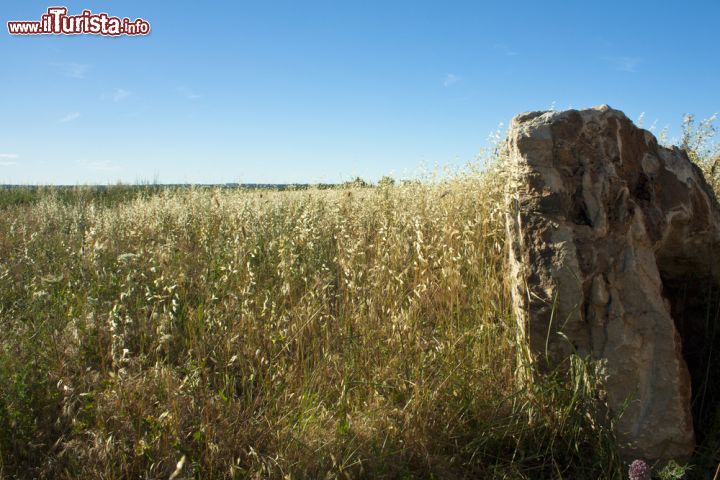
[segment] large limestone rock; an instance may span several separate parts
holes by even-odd
[[[616,429],[625,455],[655,460],[688,457],[695,445],[691,407],[691,372],[707,329],[702,294],[707,286],[719,283],[720,261],[712,252],[720,247],[720,216],[714,195],[701,174],[682,150],[661,147],[650,132],[637,128],[622,112],[604,106],[580,111],[522,113],[513,119],[509,132],[510,174],[508,222],[514,306],[536,361],[547,367],[559,364],[573,352],[606,361],[608,405],[617,412],[625,408]]]

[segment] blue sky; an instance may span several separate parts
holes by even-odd
[[[588,107],[606,102],[636,120],[643,111],[645,126],[669,127],[676,135],[684,112],[706,117],[720,110],[720,44],[717,38],[720,10],[719,1],[588,2],[372,1],[264,1],[248,2],[72,1],[65,3],[72,15],[88,9],[121,17],[143,18],[151,22],[152,32],[148,37],[50,36],[9,36],[4,23],[9,20],[37,20],[52,3],[28,0],[2,3],[0,42],[0,183],[57,184],[158,181],[164,183],[336,182],[357,175],[373,180],[388,173],[400,178],[416,175],[422,166],[460,165],[474,159],[500,124],[521,111]]]

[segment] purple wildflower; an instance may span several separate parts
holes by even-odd
[[[628,473],[629,480],[651,480],[651,468],[642,460],[636,460],[631,463]]]

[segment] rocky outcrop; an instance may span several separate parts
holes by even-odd
[[[637,128],[622,112],[604,106],[580,111],[522,113],[513,119],[508,137],[510,161],[508,225],[514,308],[536,361],[547,367],[559,364],[573,352],[605,361],[607,402],[615,412],[625,409],[616,427],[625,455],[653,460],[688,457],[695,445],[691,405],[693,368],[707,332],[705,290],[720,280],[720,256],[713,254],[720,246],[720,215],[716,199],[700,172],[681,149],[661,147],[650,132]]]

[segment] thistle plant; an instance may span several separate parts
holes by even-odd
[[[647,463],[640,459],[634,461],[630,464],[628,472],[628,476],[629,480],[651,480],[651,468]]]

